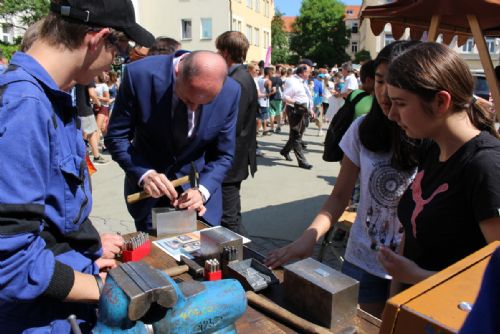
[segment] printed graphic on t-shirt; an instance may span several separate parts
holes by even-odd
[[[448,190],[448,183],[441,184],[437,189],[433,191],[432,195],[425,200],[422,196],[422,180],[424,176],[425,171],[423,170],[418,172],[412,185],[412,196],[415,203],[415,207],[411,216],[412,230],[413,235],[416,239],[416,220],[418,216],[423,210],[426,205],[432,201],[435,196],[439,194]]]
[[[364,224],[371,242],[370,248],[374,250],[381,244],[388,246],[393,250],[397,249],[399,245],[403,231],[403,227],[399,222],[394,223],[397,219],[397,206],[400,198],[407,187],[413,172],[404,172],[398,171],[391,167],[389,162],[383,161],[374,166],[373,170],[369,180],[369,189],[371,197],[370,205],[367,207],[366,218]]]

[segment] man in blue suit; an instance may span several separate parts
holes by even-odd
[[[171,206],[182,209],[196,209],[210,225],[219,225],[222,213],[221,184],[227,172],[231,168],[235,147],[235,130],[240,92],[239,84],[227,77],[226,63],[222,57],[210,51],[198,51],[191,53],[178,52],[173,55],[152,56],[127,65],[111,117],[105,143],[114,159],[126,171],[125,196],[143,190],[152,197],[126,206],[134,219],[137,230],[146,231],[151,227],[151,211],[153,207]],[[175,189],[170,181],[189,174],[191,161],[200,175],[200,187],[192,190],[189,185]]]

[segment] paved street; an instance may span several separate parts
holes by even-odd
[[[308,146],[306,156],[309,162],[314,166],[312,170],[298,168],[295,157],[291,154],[294,161],[288,162],[278,153],[288,139],[288,125],[282,128],[282,133],[258,138],[259,147],[264,153],[264,157],[258,157],[258,170],[254,178],[250,178],[243,182],[241,192],[243,221],[253,242],[253,248],[265,254],[270,250],[284,245],[298,237],[310,223],[332,189],[340,164],[323,162],[322,157],[324,136],[318,137],[318,131],[315,125],[311,124],[303,137]],[[115,162],[97,167],[99,171],[93,175],[93,190],[94,204],[91,217],[100,232],[111,231],[125,233],[135,231],[133,222],[126,209],[123,197],[123,172]],[[327,263],[335,267],[339,264],[329,251],[326,258]]]

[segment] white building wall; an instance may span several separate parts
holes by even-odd
[[[211,50],[215,51],[215,41],[216,37],[230,28],[229,15],[229,1],[221,0],[135,0],[138,4],[136,11],[138,22],[156,36],[165,36],[173,38],[182,43],[182,48],[189,50]],[[211,19],[212,25],[211,34],[211,38],[201,38],[201,19]],[[191,38],[183,38],[182,33],[182,20],[191,20]]]

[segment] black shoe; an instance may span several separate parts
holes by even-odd
[[[303,143],[301,145],[304,150],[308,149],[307,148],[307,144]]]
[[[281,133],[281,127],[277,127],[275,131],[275,133]]]
[[[290,157],[289,153],[287,153],[285,154],[283,150],[281,152],[280,150],[280,155],[281,155],[288,161],[292,161],[294,160]]]
[[[312,169],[313,166],[311,164],[305,163],[299,163],[299,168],[308,169],[308,170]]]

